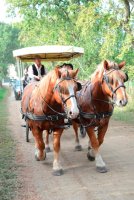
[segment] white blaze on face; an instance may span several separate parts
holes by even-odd
[[[77,102],[75,97],[71,97],[70,99],[71,103],[72,107],[71,105],[71,110],[70,111],[72,112],[71,116],[73,117],[71,118],[76,117],[77,117],[78,113],[79,115],[79,110],[77,106]],[[69,96],[74,95],[76,95],[74,93],[74,89],[72,85],[69,85],[68,88],[69,92]]]
[[[116,101],[116,105],[119,106],[124,106],[126,101],[126,95],[124,87],[120,87],[122,93],[122,97],[117,97]],[[122,85],[122,83],[119,79],[118,84],[118,85]],[[118,91],[117,92],[118,94]],[[117,94],[117,96],[118,96],[118,95]]]

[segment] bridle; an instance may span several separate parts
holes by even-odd
[[[126,88],[124,84],[120,84],[114,89],[112,88],[109,82],[109,79],[108,75],[112,73],[114,71],[118,69],[112,69],[112,70],[106,73],[107,72],[104,73],[103,78],[103,79],[107,85],[109,89],[112,93],[112,98],[113,100],[116,94],[116,91],[120,88],[122,88],[120,87]]]
[[[72,80],[76,81],[74,79],[68,76],[64,78],[60,78],[59,81],[55,86],[53,90],[54,91],[56,91],[57,90],[61,99],[61,101],[65,109],[67,109],[66,102],[71,98],[76,98],[76,95],[74,94],[71,95],[65,99],[63,97],[61,92],[60,85],[59,84],[64,81],[67,80]]]

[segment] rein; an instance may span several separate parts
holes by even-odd
[[[42,95],[40,91],[39,86],[38,88],[39,92],[41,97],[43,100],[47,105],[50,109],[52,111],[55,113],[56,113],[56,115],[54,114],[48,114],[40,115],[36,115],[30,112],[23,113],[21,109],[22,116],[23,118],[32,120],[39,121],[53,121],[51,122],[57,121],[62,119],[66,119],[69,121],[63,124],[65,125],[58,127],[62,128],[66,126],[70,126],[71,125],[70,122],[69,118],[68,118],[66,113],[62,113],[57,111],[50,106],[47,102],[46,100]],[[61,78],[59,82],[55,86],[53,91],[55,91],[57,89],[61,98],[62,102],[65,108],[67,100],[73,97],[75,97],[75,95],[71,95],[67,98],[64,100],[61,94],[59,84],[60,83],[65,80],[72,80],[72,78],[69,77],[69,76],[65,78]]]
[[[94,110],[94,113],[89,113],[80,111],[80,120],[81,122],[81,117],[85,118],[86,119],[92,119],[90,123],[91,124],[89,124],[86,126],[85,126],[81,123],[85,128],[91,126],[95,125],[95,121],[93,120],[100,120],[102,119],[111,117],[113,113],[113,110],[111,111],[96,113],[94,104],[93,106]],[[109,104],[111,104],[114,110],[114,105],[115,103],[113,98],[116,93],[117,90],[122,87],[125,88],[125,85],[123,84],[118,85],[115,89],[112,88],[109,82],[109,78],[108,75],[114,71],[119,69],[115,68],[113,68],[112,70],[108,72],[103,75],[103,79],[106,83],[108,87],[112,93],[112,101],[107,101],[102,99],[92,98],[92,94],[90,95],[91,97],[91,103],[93,99],[94,100],[99,101]],[[91,93],[91,90],[90,91]]]
[[[95,107],[93,104],[94,112],[95,113],[91,113],[83,112],[79,106],[80,114],[80,116],[79,117],[81,125],[85,128],[89,127],[97,125],[96,124],[96,120],[99,120],[111,117],[113,113],[113,109],[112,111],[98,112],[95,111]],[[114,104],[114,102],[110,101],[108,101],[100,99],[94,98],[92,97],[92,93],[90,89],[91,104],[92,102],[92,100],[100,101],[111,105],[113,106]],[[92,121],[86,125],[85,126],[82,122],[82,119],[80,118],[89,119]],[[92,83],[90,82],[89,81],[85,88],[82,89],[85,91],[86,91],[87,87]],[[80,94],[79,97],[81,96]]]

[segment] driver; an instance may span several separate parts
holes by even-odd
[[[38,56],[36,56],[34,62],[34,64],[29,67],[28,70],[28,75],[30,80],[35,81],[40,81],[43,76],[47,74],[46,71],[45,67],[43,67],[45,66],[41,64],[41,58]]]

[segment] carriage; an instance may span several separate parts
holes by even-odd
[[[33,62],[34,58],[37,56],[39,56],[41,58],[42,62],[48,62],[54,67],[57,61],[68,61],[81,56],[84,54],[84,49],[80,47],[70,46],[48,45],[50,46],[37,46],[24,48],[16,50],[13,51],[13,57],[16,57],[17,71],[20,81],[24,75],[24,63],[29,62]],[[26,127],[26,142],[29,142],[29,134],[30,128],[29,128],[27,120],[26,121],[26,125],[23,126]],[[85,130],[81,125],[80,127],[80,131],[82,138],[85,134]]]
[[[88,151],[87,158],[92,161],[95,160],[96,170],[101,173],[107,172],[107,167],[100,154],[100,146],[103,142],[109,123],[110,118],[113,112],[114,104],[121,107],[125,106],[128,101],[124,83],[128,80],[128,77],[122,69],[125,65],[125,62],[117,63],[108,60],[104,60],[98,65],[96,70],[92,75],[91,80],[86,83],[79,92],[76,76],[78,72],[78,69],[74,70],[60,69],[58,66],[51,71],[40,81],[38,85],[29,84],[24,91],[22,99],[22,112],[27,119],[26,124],[27,140],[30,126],[35,140],[35,159],[39,161],[44,160],[46,157],[45,144],[43,138],[43,130],[48,130],[53,127],[54,160],[53,163],[53,175],[59,176],[63,174],[62,166],[59,159],[60,147],[60,140],[63,130],[65,129],[64,124],[64,118],[71,119],[71,121],[77,137],[78,135],[78,128],[80,124],[85,127],[89,140]],[[37,53],[44,61],[62,61],[77,57],[84,53],[83,49],[76,47],[60,47],[55,46],[51,48],[47,46],[44,54],[44,48],[34,47],[32,52],[32,48],[25,48],[21,50],[17,50],[13,52],[15,57],[17,58],[18,68],[21,61],[31,61]],[[23,73],[23,69],[22,67],[19,73],[20,77]],[[96,126],[98,130],[96,135],[95,131]]]

